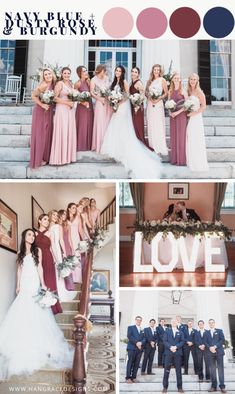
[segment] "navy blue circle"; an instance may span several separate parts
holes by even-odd
[[[227,9],[223,7],[215,7],[211,9],[205,14],[203,21],[203,24],[206,31],[209,35],[215,38],[223,38],[230,34],[232,31],[234,27],[234,18],[232,13]]]

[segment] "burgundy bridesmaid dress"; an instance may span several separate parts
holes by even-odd
[[[77,105],[76,114],[76,120],[77,140],[77,151],[89,151],[91,150],[92,142],[93,122],[94,114],[92,100],[90,100],[89,104],[89,108],[85,107],[82,103]],[[81,84],[79,90],[81,92],[86,91],[90,91],[89,85],[88,85],[87,81],[81,81]]]
[[[62,227],[63,231],[63,238],[65,246],[66,256],[66,257],[71,256],[73,255],[71,245],[70,247],[69,238],[69,230],[68,226],[64,226]],[[74,285],[72,273],[70,275],[64,278],[65,286],[68,291],[72,291],[75,290],[75,285]]]
[[[187,117],[186,112],[184,111],[174,118],[170,117],[170,147],[171,145],[170,160],[171,164],[181,166],[186,166],[186,139]],[[176,104],[180,101],[185,99],[183,95],[177,90],[174,90],[170,98],[176,102]]]
[[[49,109],[47,111],[40,106],[41,105],[36,104],[33,109],[32,116],[31,138],[30,147],[30,168],[39,168],[44,160],[47,164],[49,161],[52,141],[53,129],[53,117],[54,105],[50,105]],[[49,90],[54,90],[51,86]]]
[[[51,245],[51,242],[49,237],[45,235],[46,230],[42,232],[38,231],[38,233],[36,237],[36,243],[37,247],[41,249],[42,255],[42,263],[44,279],[46,285],[50,290],[51,291],[55,291],[56,295],[57,293],[56,276],[54,260],[50,249]],[[51,307],[53,314],[62,313],[62,309],[60,304],[58,300],[57,303]]]
[[[131,108],[133,124],[137,138],[149,148],[149,146],[144,136],[144,107],[142,103],[141,109],[140,107],[137,112],[135,112],[134,107],[131,103]],[[139,93],[139,90],[135,88],[135,84],[140,80],[135,80],[137,81],[133,82],[132,83],[129,90],[131,95],[136,94],[134,93]]]

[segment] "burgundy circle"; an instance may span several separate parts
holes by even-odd
[[[167,18],[165,14],[160,9],[152,7],[144,9],[140,12],[137,18],[136,25],[138,30],[140,34],[146,38],[153,39],[158,38],[164,34],[167,28],[168,24]]]
[[[169,21],[170,27],[172,31],[177,37],[184,38],[188,38],[192,37],[199,31],[201,24],[201,20],[199,15],[194,9],[187,7],[183,7],[176,9],[172,14]]]

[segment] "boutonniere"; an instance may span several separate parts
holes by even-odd
[[[140,332],[142,334],[144,334],[144,330],[141,329]]]
[[[214,331],[214,335],[217,335],[219,333],[215,332]]]

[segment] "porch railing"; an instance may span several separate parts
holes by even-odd
[[[114,220],[114,219],[116,215],[116,197],[114,197],[111,202],[107,205],[107,207],[103,210],[102,211],[100,215],[100,227],[105,230],[107,230],[107,226],[115,221]]]

